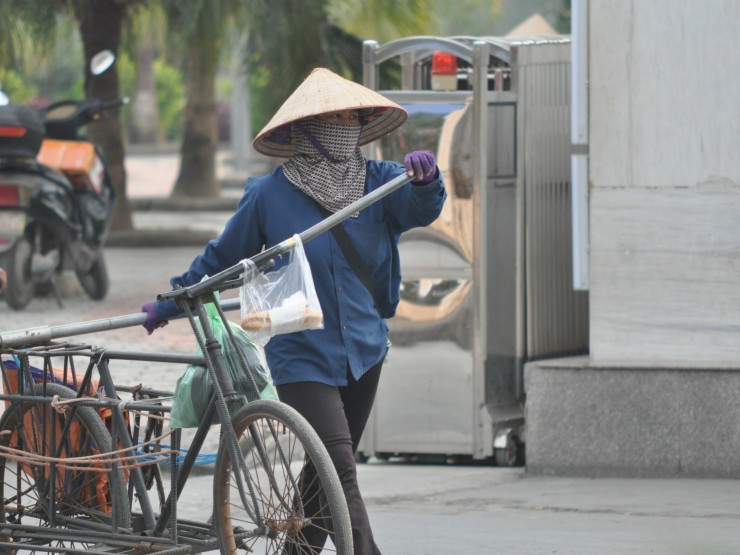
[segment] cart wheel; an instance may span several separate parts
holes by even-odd
[[[343,491],[331,459],[316,433],[294,409],[277,401],[257,400],[243,407],[232,420],[246,467],[247,477],[241,478],[248,508],[243,504],[232,467],[227,441],[222,440],[217,459],[214,480],[215,522],[221,542],[221,553],[235,553],[237,548],[250,553],[322,553],[351,554],[353,549],[351,525]],[[329,531],[333,529],[332,546],[321,550]]]
[[[512,435],[508,435],[506,441],[506,446],[502,448],[495,448],[494,453],[496,464],[499,466],[511,467],[524,465],[524,446],[516,436]]]
[[[66,413],[58,413],[48,404],[24,402],[10,406],[0,418],[0,444],[5,454],[8,448],[20,451],[22,456],[18,461],[0,455],[0,498],[3,502],[0,518],[0,542],[45,544],[39,550],[87,549],[98,542],[80,540],[80,528],[75,528],[73,523],[78,520],[83,528],[90,529],[92,522],[111,526],[114,519],[119,527],[130,527],[131,515],[123,472],[119,469],[116,474],[98,472],[91,469],[92,462],[77,466],[71,463],[63,467],[27,462],[31,456],[23,458],[22,453],[67,459],[92,455],[111,451],[111,438],[104,423],[95,409],[89,406],[79,406]],[[38,384],[25,391],[27,395],[51,397],[57,395],[62,399],[75,398],[74,392],[65,386],[54,384]],[[30,537],[35,528],[48,529],[55,520],[54,534],[39,535],[33,541]],[[4,547],[0,553],[16,553]],[[19,551],[27,552],[28,548],[19,546]],[[54,493],[53,504],[49,494],[51,489]]]

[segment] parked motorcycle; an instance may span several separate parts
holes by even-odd
[[[105,101],[90,98],[83,100],[67,100],[54,103],[39,112],[27,106],[9,104],[0,106],[0,266],[7,271],[7,286],[3,295],[10,308],[22,310],[36,294],[52,292],[62,306],[56,280],[67,269],[75,272],[83,289],[91,299],[100,300],[106,296],[109,286],[109,277],[103,253],[103,245],[108,232],[115,202],[115,194],[100,148],[81,133],[82,128],[108,111],[128,103],[128,98]],[[102,73],[112,65],[115,58],[111,51],[104,51],[92,58],[90,69],[94,76]]]

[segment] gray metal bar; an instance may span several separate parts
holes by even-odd
[[[39,345],[58,338],[105,331],[144,324],[147,317],[145,313],[137,313],[128,315],[77,323],[59,325],[55,326],[43,326],[0,333],[0,348],[8,348],[20,346]]]
[[[375,90],[378,88],[378,72],[375,53],[376,53],[379,44],[373,40],[366,40],[363,44],[363,84],[370,89]]]
[[[186,365],[190,364],[203,366],[207,363],[205,357],[197,355],[186,355],[174,353],[158,353],[138,352],[111,350],[105,350],[105,358],[112,360],[144,361],[151,362],[174,363]]]
[[[459,58],[469,62],[473,62],[473,48],[458,41],[444,38],[428,36],[421,36],[398,39],[377,47],[375,57],[376,63],[379,64],[391,58],[402,54],[405,52],[413,52],[417,60],[430,55],[436,50],[442,50],[453,54]]]
[[[300,234],[301,241],[305,243],[333,227],[353,214],[369,206],[400,188],[414,179],[414,176],[409,176],[404,173],[395,178],[384,185],[362,197],[362,198],[328,217]]]
[[[143,475],[140,471],[136,471],[129,474],[129,479],[134,483],[134,490],[137,494],[140,505],[142,515],[146,525],[147,529],[151,529],[155,523],[154,511],[149,498],[147,494],[147,490]],[[121,411],[114,409],[111,436],[115,440],[118,435],[124,449],[131,449],[133,446],[131,437],[128,432],[128,428]],[[106,359],[104,359],[99,362],[99,379],[106,391],[106,395],[115,400],[116,398],[116,389],[111,376]],[[117,449],[118,441],[117,439],[111,448]],[[117,476],[113,476],[112,479],[117,479]]]
[[[300,239],[304,243],[329,230],[355,213],[360,211],[392,193],[415,178],[403,173],[385,184],[299,234]],[[172,291],[159,296],[163,299],[171,299],[184,296],[192,298],[214,289],[214,284],[223,283],[240,275],[243,271],[243,265],[239,263],[211,277],[207,280],[180,290]],[[256,255],[250,259],[258,266],[268,260],[292,250],[294,242],[291,238]]]
[[[484,41],[476,41],[473,46],[474,50],[473,76],[474,82],[473,110],[474,120],[474,136],[478,146],[475,150],[475,165],[474,182],[475,186],[474,203],[477,207],[473,217],[475,225],[473,276],[475,284],[473,313],[475,333],[473,347],[473,367],[472,378],[473,406],[484,407],[486,402],[486,384],[485,367],[487,355],[488,322],[487,318],[488,296],[487,286],[488,272],[488,237],[486,223],[492,212],[489,212],[488,165],[486,154],[488,150],[488,109],[487,94],[489,47]],[[492,448],[490,440],[490,421],[479,409],[472,412],[473,454],[475,458],[482,458],[489,455]]]
[[[45,326],[4,332],[0,332],[0,349],[43,344],[54,339],[100,332],[142,325],[146,322],[147,315],[142,312],[132,314],[76,323],[53,326]],[[220,304],[225,311],[239,309],[239,299],[227,299]],[[117,351],[110,358],[125,358],[124,354]],[[173,317],[173,319],[183,318],[184,314]]]
[[[412,103],[427,103],[434,104],[457,103],[463,104],[473,97],[472,91],[439,91],[417,90],[382,90],[381,93],[387,98],[399,104]]]

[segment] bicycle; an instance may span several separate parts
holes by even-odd
[[[242,286],[245,265],[238,264],[198,284],[161,294],[160,300],[173,300],[184,310],[203,356],[109,350],[82,343],[56,343],[59,338],[142,325],[147,317],[143,313],[52,327],[42,327],[0,333],[0,355],[4,355],[2,370],[4,412],[0,419],[0,554],[24,552],[71,553],[197,553],[217,549],[224,553],[319,553],[322,549],[344,555],[353,553],[351,524],[342,488],[326,449],[313,429],[293,408],[274,400],[248,400],[236,392],[225,366],[221,345],[214,339],[204,305],[212,302],[225,322],[225,311],[238,307],[238,300],[219,301],[217,293]],[[164,444],[163,417],[172,407],[166,403],[172,393],[141,386],[114,385],[109,362],[119,360],[205,366],[215,390],[187,451],[180,448],[181,430],[171,430],[170,445]],[[177,502],[197,461],[215,415],[221,425],[221,436],[214,466],[213,511],[205,523],[178,518]],[[299,235],[304,243],[413,179],[403,174]],[[296,239],[289,239],[249,259],[259,271],[264,271],[292,249]],[[301,531],[308,525],[326,527],[333,545],[307,546]],[[245,358],[240,354],[242,370],[250,376],[250,398],[260,395]],[[170,489],[166,494],[159,466],[166,462],[170,467]],[[148,494],[155,485],[160,511],[156,512]],[[235,340],[227,325],[229,341]]]

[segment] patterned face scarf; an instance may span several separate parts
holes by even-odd
[[[334,213],[362,197],[364,190],[366,170],[366,163],[358,145],[358,140],[362,127],[358,125],[335,124],[317,119],[313,119],[294,124],[293,130],[296,153],[282,165],[286,178],[300,190],[312,198],[330,212]]]

